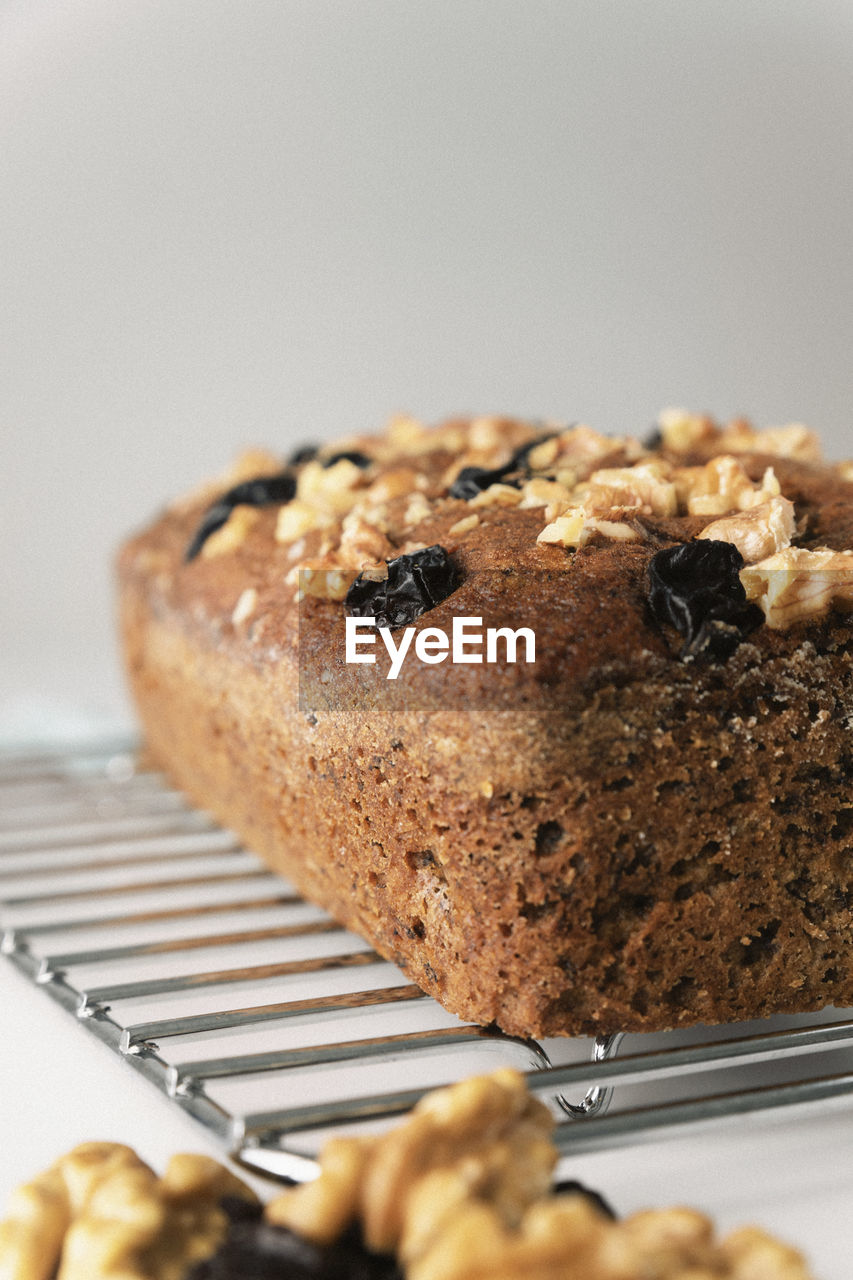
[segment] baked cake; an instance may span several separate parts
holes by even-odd
[[[124,547],[119,558],[125,662],[149,749],[171,778],[272,865],[460,1017],[528,1036],[655,1030],[853,1004],[851,852],[853,751],[853,468],[821,461],[817,438],[801,425],[763,430],[669,410],[647,439],[603,436],[587,427],[490,418],[452,420],[434,429],[399,418],[384,433],[301,450],[286,460],[262,453],[247,454],[229,473],[179,501]],[[467,617],[470,640],[453,661],[453,627]]]

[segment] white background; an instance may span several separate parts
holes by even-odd
[[[400,408],[429,420],[468,409],[585,420],[603,430],[644,432],[664,404],[752,416],[759,425],[803,419],[824,433],[831,456],[853,455],[853,250],[853,8],[848,0],[532,0],[150,0],[0,0],[0,533],[5,571],[0,603],[0,716],[5,740],[127,720],[112,634],[111,554],[124,533],[251,442],[286,450],[292,443],[375,427]],[[794,1160],[796,1177],[777,1194],[743,1201],[790,1221],[793,1237],[843,1230],[831,1214],[800,1222],[795,1207],[813,1134]],[[2,1101],[2,1162],[27,1169],[24,1114]],[[41,1093],[62,1145],[61,1109]],[[664,1163],[654,1193],[680,1199],[680,1184],[665,1192]],[[744,1162],[767,1162],[756,1144],[744,1146]],[[729,1187],[730,1161],[708,1174]]]

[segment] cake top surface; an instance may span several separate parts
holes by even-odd
[[[174,503],[155,525],[125,547],[121,568],[154,584],[163,608],[259,661],[294,652],[300,628],[302,661],[328,663],[330,634],[339,639],[346,614],[370,618],[379,626],[445,627],[454,615],[487,616],[501,626],[536,628],[536,673],[512,672],[515,683],[587,682],[628,663],[636,673],[652,662],[728,658],[745,641],[773,653],[800,644],[810,628],[836,624],[853,601],[853,463],[824,463],[816,435],[800,424],[757,430],[742,418],[721,426],[706,417],[669,409],[645,442],[634,436],[606,436],[588,427],[493,417],[457,418],[430,429],[407,417],[394,419],[385,432],[298,450],[286,460],[258,450],[245,454],[227,472]],[[482,672],[468,669],[454,676],[465,687],[482,686]]]

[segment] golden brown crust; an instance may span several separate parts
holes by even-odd
[[[852,911],[840,878],[849,830],[851,651],[846,617],[833,612],[780,631],[760,626],[726,663],[677,661],[681,638],[654,623],[647,607],[647,565],[658,549],[696,537],[719,512],[659,514],[640,507],[615,513],[639,534],[629,542],[594,533],[577,551],[538,542],[549,509],[448,498],[447,487],[462,461],[491,466],[536,433],[523,423],[449,423],[435,439],[418,429],[352,444],[383,459],[345,482],[383,497],[381,523],[392,552],[438,543],[454,554],[462,585],[417,624],[447,628],[454,614],[481,615],[537,630],[536,666],[413,666],[393,689],[380,665],[343,671],[342,602],[299,594],[295,565],[325,563],[347,573],[367,535],[345,514],[288,542],[276,541],[277,510],[259,509],[230,550],[184,563],[183,554],[211,494],[173,509],[123,549],[120,564],[124,644],[131,681],[151,750],[183,787],[307,893],[367,938],[460,1016],[526,1035],[661,1028],[853,1002],[853,961],[847,943]],[[735,454],[751,488],[738,502],[765,501],[768,467],[794,508],[800,548],[853,548],[853,484],[832,466],[743,448]],[[562,478],[628,467],[649,458],[634,441],[599,443],[591,433],[567,443]],[[666,445],[655,455],[678,485],[718,454],[719,438],[702,429],[685,452]],[[738,427],[727,444],[767,444]],[[812,448],[799,433],[792,446],[799,454]]]

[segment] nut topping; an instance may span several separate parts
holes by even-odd
[[[796,527],[793,504],[788,499],[778,496],[755,507],[714,521],[701,531],[698,538],[728,542],[736,546],[746,564],[753,564],[780,551],[789,546]]]
[[[798,622],[822,616],[832,607],[853,608],[853,551],[835,551],[825,548],[814,550],[789,547],[741,570],[740,577],[748,598],[758,604],[764,612],[767,625],[773,629],[784,629]]]

